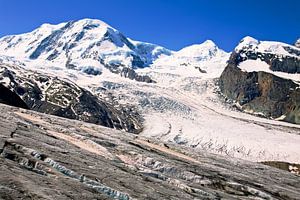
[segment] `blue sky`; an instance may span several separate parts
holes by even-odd
[[[221,48],[231,51],[243,37],[249,35],[260,40],[274,40],[289,43],[293,43],[296,39],[300,37],[300,1],[296,0],[102,0],[7,0],[0,0],[0,37],[5,35],[22,33],[31,31],[39,26],[43,23],[56,23],[84,18],[95,18],[104,21],[120,31],[132,39],[154,43],[161,45],[173,50],[177,50],[191,44],[200,43],[207,39],[211,39]]]

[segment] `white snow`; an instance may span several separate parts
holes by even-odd
[[[242,62],[237,66],[242,70],[247,72],[262,71],[273,74],[279,77],[292,80],[296,82],[300,82],[300,74],[296,74],[281,72],[274,71],[270,70],[270,66],[265,62],[262,61],[258,59],[259,60],[247,60]]]
[[[285,43],[273,41],[259,41],[251,37],[248,36],[244,38],[241,41],[235,49],[236,52],[239,52],[241,50],[251,50],[256,52],[267,53],[275,54],[279,56],[286,56],[295,57],[300,59],[300,56],[298,55],[292,54],[288,52],[285,48],[289,48],[298,51],[300,51],[300,49],[296,47]]]
[[[235,49],[236,53],[237,52],[242,49],[245,48],[249,48],[253,47],[252,48],[256,47],[259,43],[259,41],[254,38],[250,37],[251,36],[247,36],[243,38]]]
[[[182,49],[176,52],[173,52],[169,55],[162,55],[157,59],[153,63],[150,68],[138,69],[137,72],[144,74],[151,75],[157,78],[154,80],[161,79],[159,81],[169,84],[169,82],[166,82],[165,78],[162,79],[162,74],[167,77],[172,75],[186,77],[196,77],[200,76],[204,78],[215,78],[220,76],[226,65],[226,62],[229,58],[229,54],[222,50],[217,47],[211,40],[207,40],[201,44],[193,45]],[[207,73],[200,72],[199,68],[200,69]],[[158,73],[160,77],[153,75]]]
[[[8,77],[4,77],[1,81],[0,79],[0,84],[4,85],[5,87],[10,88],[10,84],[11,82],[9,78]]]

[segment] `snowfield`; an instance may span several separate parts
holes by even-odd
[[[300,80],[300,74],[298,73],[295,74],[282,72],[272,71],[267,63],[260,60],[247,60],[241,63],[240,63],[238,67],[244,71],[248,72],[261,71],[262,71],[273,74],[276,76],[286,79],[288,79],[293,80],[295,83],[300,84],[298,83]]]

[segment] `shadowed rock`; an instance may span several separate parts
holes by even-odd
[[[0,103],[2,103],[13,106],[23,108],[28,109],[28,107],[26,103],[15,93],[11,91],[7,88],[1,84],[0,85]]]

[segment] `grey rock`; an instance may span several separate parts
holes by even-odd
[[[144,75],[140,75],[137,73],[136,73],[134,69],[127,67],[121,64],[105,64],[103,60],[100,61],[107,69],[111,70],[109,71],[116,74],[120,74],[123,77],[128,78],[132,80],[135,80],[139,82],[153,83],[157,83],[149,77],[150,76]]]
[[[257,163],[217,155],[172,144],[160,145],[159,141],[143,139],[130,134],[83,122],[65,119],[12,107],[0,105],[0,147],[2,151],[0,157],[0,199],[12,199],[179,199],[298,199],[300,192],[300,177],[292,173]],[[11,131],[16,131],[16,137],[9,138]]]

